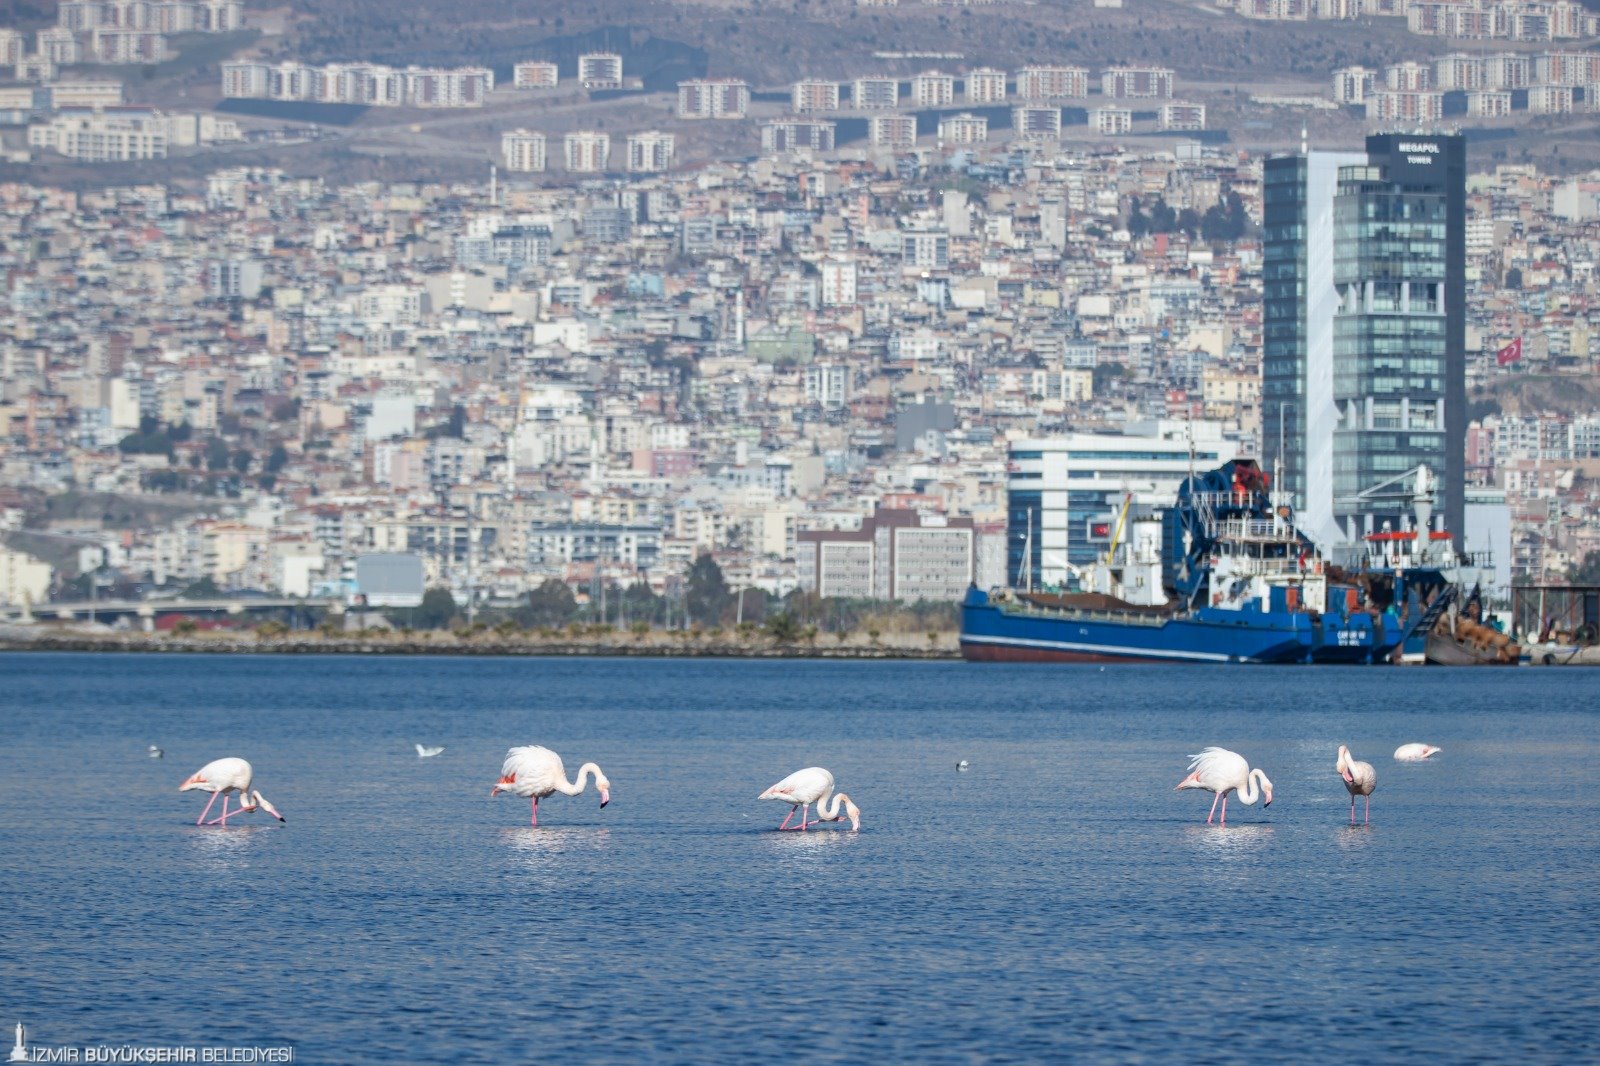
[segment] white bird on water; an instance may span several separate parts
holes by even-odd
[[[834,793],[834,776],[822,767],[811,767],[793,773],[759,795],[757,799],[771,799],[791,804],[791,810],[779,830],[804,830],[823,821],[837,821],[841,819],[840,806],[843,805],[845,815],[849,817],[852,831],[859,831],[860,810],[845,793]],[[802,825],[792,828],[789,823],[796,810],[802,810]],[[817,804],[819,816],[816,821],[809,821],[809,806]]]
[[[428,746],[418,743],[414,745],[419,758],[431,758],[439,755],[446,749],[442,746]]]
[[[1350,812],[1351,824],[1355,825],[1355,799],[1358,794],[1365,797],[1365,822],[1370,825],[1370,797],[1375,788],[1377,779],[1375,768],[1369,763],[1355,760],[1346,745],[1339,745],[1336,763],[1336,771],[1340,774],[1351,797],[1351,808]]]
[[[1251,770],[1245,758],[1234,752],[1216,747],[1209,747],[1192,757],[1188,776],[1176,786],[1174,790],[1203,789],[1216,793],[1207,821],[1208,826],[1216,812],[1218,800],[1222,803],[1221,824],[1225,826],[1227,795],[1237,790],[1239,803],[1250,805],[1264,795],[1264,807],[1271,805],[1273,798],[1273,784],[1260,768]]]
[[[147,751],[148,757],[158,759],[164,757],[164,750],[155,745],[149,745]]]
[[[959,771],[964,771],[968,769],[970,764],[967,759],[961,759],[956,765],[956,769]]]
[[[609,802],[609,781],[596,763],[589,762],[582,765],[575,783],[567,780],[562,760],[555,752],[537,745],[509,748],[502,770],[501,777],[490,793],[492,797],[503,791],[518,796],[531,799],[531,825],[538,826],[537,811],[539,799],[559,792],[570,797],[582,794],[591,775],[600,796],[602,810]]]
[[[228,807],[228,793],[237,792],[242,805],[233,815],[247,813],[259,808],[284,823],[286,819],[258,791],[252,790],[253,770],[250,763],[241,758],[230,757],[216,760],[207,764],[180,784],[180,791],[201,790],[213,793],[196,824],[225,825],[230,814]],[[224,797],[224,806],[220,818],[206,824],[205,819],[218,794]]]
[[[1423,761],[1440,752],[1440,748],[1421,743],[1409,743],[1401,746],[1395,750],[1393,758],[1400,761]]]

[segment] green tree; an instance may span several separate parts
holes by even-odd
[[[269,454],[265,464],[265,472],[269,474],[275,474],[282,470],[288,463],[288,453],[281,443],[274,446]]]
[[[691,566],[688,574],[686,604],[690,619],[704,624],[713,625],[718,623],[731,602],[731,595],[721,569],[709,553],[702,553]]]
[[[765,622],[765,629],[774,642],[782,644],[792,643],[802,635],[802,628],[798,620],[791,614],[784,612],[770,615]]]
[[[1584,557],[1581,563],[1568,569],[1568,581],[1574,585],[1600,585],[1600,551],[1589,551]]]
[[[414,622],[419,628],[438,629],[446,627],[458,612],[452,595],[447,589],[433,588],[425,591],[421,604],[414,610]]]
[[[228,466],[231,456],[226,442],[220,438],[213,437],[207,442],[204,455],[206,468],[212,472],[225,470]]]
[[[528,593],[526,603],[518,607],[512,616],[524,627],[563,626],[573,619],[577,609],[576,600],[570,588],[559,579],[549,578]]]
[[[208,599],[215,598],[221,595],[221,590],[213,579],[209,576],[204,576],[188,585],[182,594],[183,598],[190,599]]]

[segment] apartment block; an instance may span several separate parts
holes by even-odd
[[[1406,91],[1421,91],[1435,88],[1433,67],[1429,64],[1417,61],[1406,61],[1386,68],[1384,72],[1385,87],[1391,90]]]
[[[502,157],[507,170],[514,172],[544,172],[547,168],[547,137],[542,133],[521,128],[502,133],[501,144]]]
[[[917,121],[915,115],[897,114],[874,114],[869,119],[869,143],[876,147],[901,148],[909,148],[915,144],[917,133]]]
[[[605,171],[609,162],[610,140],[609,134],[597,131],[575,131],[566,134],[563,140],[565,168],[570,172],[581,173],[600,173]]]
[[[1582,86],[1600,82],[1600,52],[1550,52],[1534,56],[1532,62],[1532,82],[1538,84],[1576,86]]]
[[[739,119],[745,117],[749,108],[750,92],[747,82],[735,79],[688,80],[678,84],[678,117],[689,119]]]
[[[676,139],[674,134],[659,131],[644,131],[628,135],[626,142],[626,170],[635,173],[660,173],[670,169],[674,158]]]
[[[122,162],[166,158],[168,150],[167,125],[161,112],[146,108],[105,109],[58,111],[48,122],[28,127],[29,147],[51,149],[66,157],[86,162]]]
[[[1115,136],[1130,133],[1132,125],[1132,109],[1113,106],[1105,106],[1089,110],[1089,126],[1102,136]]]
[[[899,80],[891,77],[868,77],[856,79],[852,84],[852,107],[857,110],[895,110],[899,105]]]
[[[1080,99],[1088,96],[1089,70],[1075,67],[1029,66],[1018,70],[1016,79],[1017,95],[1025,101],[1064,99]]]
[[[1547,84],[1533,86],[1528,89],[1528,111],[1532,114],[1568,114],[1575,110],[1575,91],[1572,85]]]
[[[591,53],[578,56],[577,78],[581,86],[586,89],[612,89],[621,88],[623,81],[623,62],[620,55],[609,53]]]
[[[1166,68],[1114,67],[1103,72],[1101,80],[1102,94],[1111,99],[1149,99],[1164,98],[1169,99],[1173,96],[1175,81],[1174,71]]]
[[[1467,110],[1469,115],[1476,117],[1506,117],[1512,113],[1512,93],[1507,90],[1478,90],[1467,93]]]
[[[55,109],[116,107],[124,104],[124,85],[117,81],[84,81],[62,82],[58,81],[48,87],[51,106]]]
[[[1375,86],[1376,71],[1360,66],[1351,66],[1335,70],[1333,76],[1333,101],[1342,105],[1363,105]]]
[[[762,152],[766,154],[780,154],[799,150],[814,151],[833,151],[836,141],[836,126],[834,122],[796,118],[768,122],[761,125]]]
[[[1377,123],[1436,124],[1443,120],[1443,93],[1437,90],[1417,91],[1403,91],[1383,89],[1375,91],[1366,104],[1366,117],[1369,122]]]
[[[222,63],[222,88],[224,97],[350,104],[381,107],[454,108],[482,107],[495,85],[491,69],[480,67],[442,69],[413,67],[399,70],[379,64],[332,64],[319,68],[291,61],[273,64],[244,61]]]
[[[953,102],[955,93],[955,76],[935,71],[928,71],[916,75],[911,82],[911,95],[916,108],[931,108],[948,106]]]
[[[919,600],[958,601],[974,579],[975,535],[972,519],[925,515],[906,509],[879,507],[874,515],[863,520],[860,529],[852,531],[800,531],[796,536],[797,577],[801,588],[825,596],[867,597],[913,601]]]
[[[791,103],[793,111],[798,114],[807,114],[823,112],[834,112],[840,109],[841,87],[839,82],[814,79],[807,79],[795,83],[791,91]]]
[[[961,145],[977,144],[988,140],[988,118],[964,112],[956,115],[941,116],[938,125],[938,139],[942,144]]]
[[[850,306],[856,304],[858,288],[858,269],[854,260],[834,257],[823,260],[819,267],[821,276],[821,301],[824,306]]]
[[[1005,71],[991,68],[977,68],[967,73],[964,78],[965,98],[969,104],[990,104],[1004,102],[1007,96],[1007,75]]]
[[[1158,113],[1159,129],[1166,131],[1199,131],[1206,129],[1206,109],[1204,105],[1195,103],[1174,101],[1161,105]]]
[[[6,66],[13,67],[22,60],[25,52],[25,39],[22,33],[12,29],[0,28],[0,66]]]
[[[1020,106],[1012,109],[1012,124],[1015,135],[1027,139],[1042,139],[1059,138],[1061,129],[1061,112],[1058,107]]]
[[[543,61],[526,61],[513,65],[513,88],[520,90],[549,89],[557,87],[559,80],[559,68],[556,63]]]

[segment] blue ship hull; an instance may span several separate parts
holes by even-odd
[[[1202,608],[1180,617],[1133,612],[1053,610],[992,603],[986,593],[973,588],[963,603],[960,640],[963,657],[973,661],[1145,662],[1222,663],[1308,663],[1317,643],[1311,619],[1303,613],[1226,611]]]

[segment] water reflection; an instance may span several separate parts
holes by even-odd
[[[1194,825],[1186,827],[1183,837],[1185,843],[1195,848],[1212,854],[1225,856],[1242,854],[1260,849],[1273,839],[1274,826],[1266,824],[1222,825]]]
[[[803,865],[822,859],[824,855],[833,849],[848,847],[860,841],[860,833],[836,830],[811,830],[803,831],[771,831],[763,834],[761,841],[767,851],[785,863],[797,863]]]
[[[260,834],[271,831],[270,827],[262,826],[216,827],[191,827],[187,839],[201,865],[216,872],[229,873],[246,869]]]
[[[556,858],[578,852],[603,850],[609,845],[610,829],[605,827],[566,826],[558,827],[540,827],[525,826],[504,828],[500,832],[500,838],[509,848],[512,858],[528,869],[544,872]]]
[[[1353,826],[1347,825],[1340,828],[1337,834],[1337,842],[1342,850],[1358,850],[1363,849],[1373,843],[1372,826],[1358,824]]]

